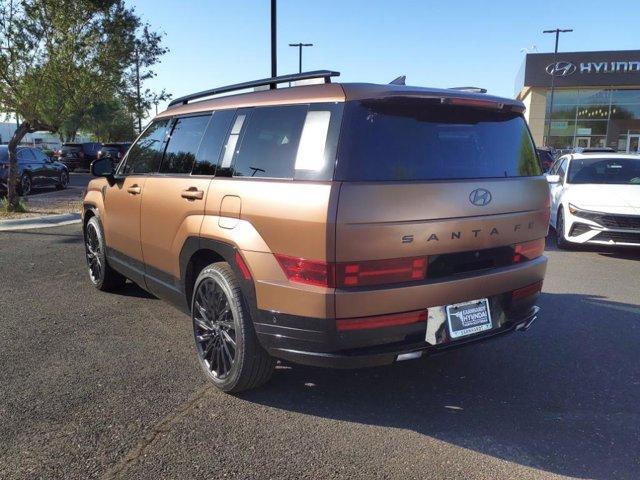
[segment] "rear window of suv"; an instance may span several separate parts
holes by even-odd
[[[336,179],[347,181],[404,181],[536,176],[542,173],[525,120],[517,113],[459,106],[442,105],[419,99],[395,99],[347,102],[345,109],[338,159]]]

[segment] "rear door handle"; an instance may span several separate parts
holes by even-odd
[[[181,192],[181,197],[190,200],[203,199],[204,194],[204,190],[200,190],[195,187],[190,187],[190,188]]]
[[[137,195],[141,193],[141,187],[137,185],[133,185],[133,186],[127,188],[127,192],[130,194],[135,195]]]

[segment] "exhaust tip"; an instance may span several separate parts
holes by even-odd
[[[397,356],[396,361],[402,361],[420,358],[421,357],[423,352],[422,351],[418,351],[416,352],[412,352],[408,353],[400,354]]]

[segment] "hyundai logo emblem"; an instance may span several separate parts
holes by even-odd
[[[546,68],[546,72],[550,75],[559,77],[563,77],[568,76],[572,74],[576,71],[577,67],[573,63],[565,61],[559,61],[554,63],[549,64]]]
[[[469,199],[472,204],[478,206],[485,206],[491,202],[492,198],[491,194],[487,189],[479,188],[472,191],[469,196]]]

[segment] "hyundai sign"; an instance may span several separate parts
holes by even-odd
[[[592,86],[640,86],[640,50],[626,51],[578,52],[552,54],[527,54],[524,75],[524,86],[533,87],[550,87],[552,82],[557,87]]]

